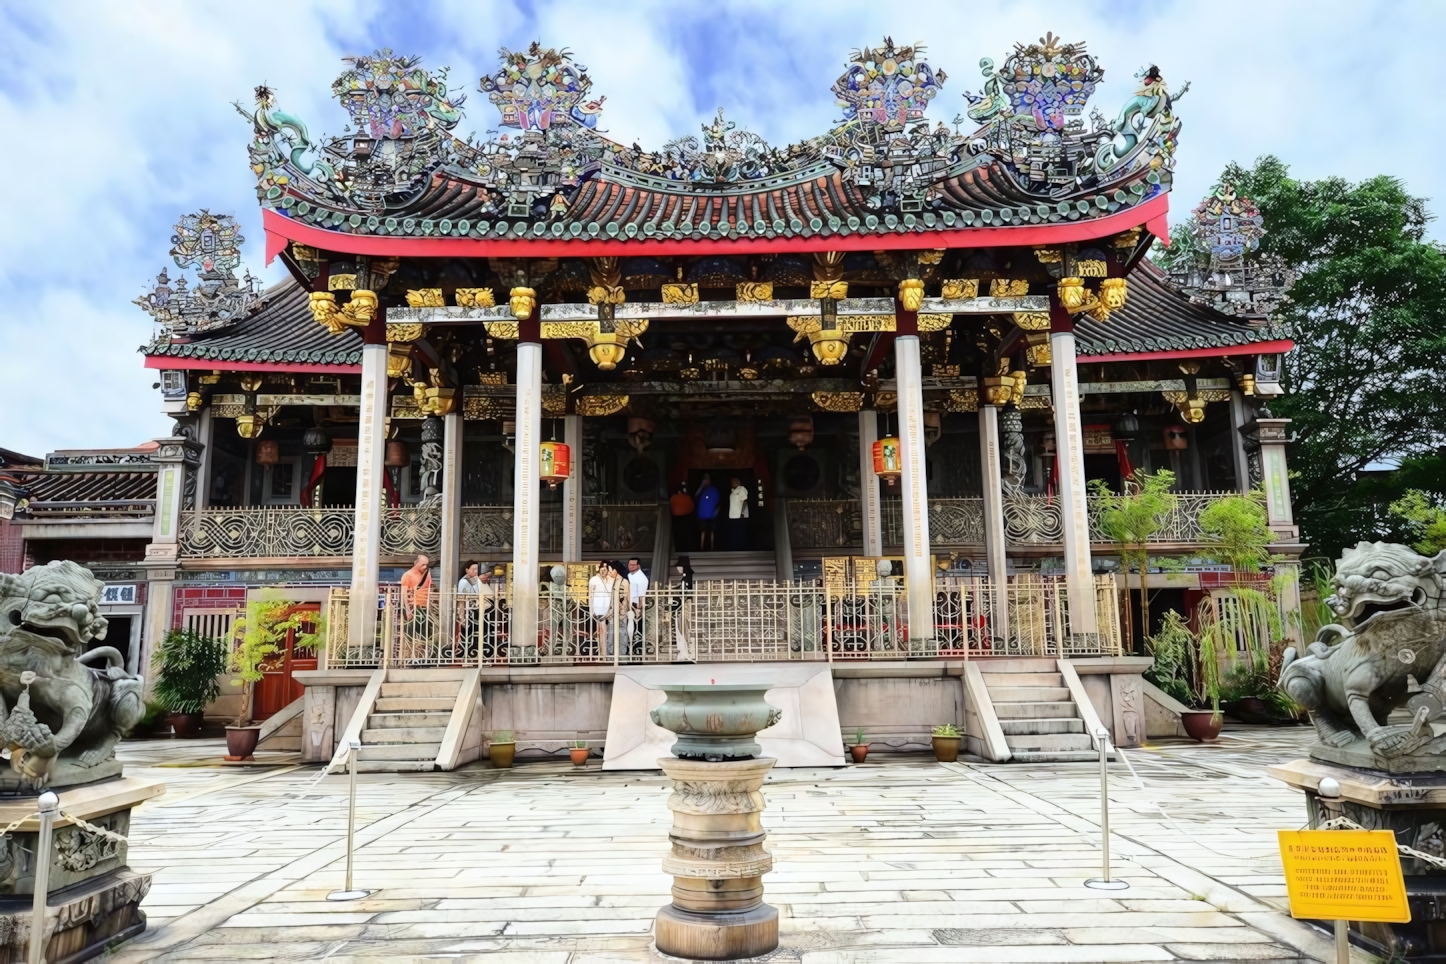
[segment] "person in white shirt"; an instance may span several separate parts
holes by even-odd
[[[613,599],[613,591],[617,576],[615,572],[606,561],[599,563],[597,572],[588,580],[588,591],[590,612],[596,627],[598,641],[607,639],[607,655],[612,656],[612,642],[608,632]]]
[[[461,616],[459,629],[461,649],[467,659],[475,659],[477,654],[478,612],[477,600],[465,598],[478,595],[480,587],[478,562],[469,561],[464,564],[463,574],[457,585],[456,591]]]
[[[643,643],[643,611],[644,599],[649,586],[648,576],[642,571],[639,557],[632,557],[627,561],[630,606],[629,619],[630,655],[634,646],[640,655]]]
[[[738,477],[733,477],[729,494],[727,548],[734,550],[747,549],[748,535],[749,502],[749,492]]]

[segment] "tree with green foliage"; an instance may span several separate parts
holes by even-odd
[[[1419,539],[1411,545],[1415,550],[1425,555],[1433,556],[1446,549],[1446,509],[1434,503],[1426,493],[1417,489],[1409,489],[1402,497],[1391,504],[1388,511],[1393,515],[1404,520],[1411,526],[1413,534]]]
[[[1200,529],[1214,550],[1210,556],[1240,572],[1258,572],[1272,560],[1268,546],[1276,538],[1269,528],[1264,492],[1258,488],[1246,494],[1230,494],[1215,500],[1200,513],[1199,520]]]
[[[242,701],[235,726],[248,726],[252,721],[255,685],[262,680],[264,667],[269,657],[281,651],[289,633],[295,633],[294,644],[297,648],[308,648],[317,644],[321,636],[318,613],[302,608],[277,590],[263,590],[258,599],[248,604],[245,615],[237,620],[233,628],[236,642],[230,654],[230,669],[238,675],[232,684],[241,688]]]
[[[1297,520],[1314,554],[1331,558],[1363,537],[1403,541],[1412,523],[1387,511],[1410,488],[1421,488],[1438,500],[1446,493],[1446,249],[1426,237],[1426,200],[1410,195],[1398,178],[1382,175],[1355,183],[1337,177],[1311,181],[1294,180],[1282,160],[1266,155],[1249,167],[1231,163],[1220,177],[1260,208],[1265,233],[1255,257],[1277,259],[1297,278],[1273,319],[1297,345],[1286,357],[1282,378],[1287,394],[1269,403],[1274,415],[1292,418],[1291,481]],[[1167,265],[1202,255],[1181,231],[1175,245],[1159,257]],[[1399,462],[1395,472],[1379,473],[1367,467]]]
[[[1175,482],[1175,474],[1167,469],[1153,473],[1137,469],[1121,494],[1115,493],[1103,479],[1090,480],[1091,493],[1096,500],[1100,532],[1115,543],[1126,573],[1133,567],[1140,575],[1141,599],[1141,619],[1144,635],[1148,635],[1150,626],[1149,595],[1147,585],[1150,555],[1148,545],[1150,538],[1160,531],[1179,501],[1171,490]]]

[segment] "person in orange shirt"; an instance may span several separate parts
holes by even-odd
[[[411,620],[425,620],[432,582],[428,556],[421,554],[416,557],[414,565],[401,576],[400,583],[404,618]]]
[[[696,549],[696,537],[694,519],[695,504],[693,498],[687,492],[686,484],[681,484],[670,498],[670,510],[672,519],[674,543],[675,549],[679,552],[690,552]]]

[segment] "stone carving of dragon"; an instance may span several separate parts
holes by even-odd
[[[10,767],[34,788],[88,782],[120,772],[114,761],[115,745],[143,716],[142,679],[125,671],[123,655],[113,647],[103,646],[86,651],[86,644],[105,637],[107,622],[96,610],[103,585],[85,568],[67,560],[33,568],[20,575],[0,575],[0,742],[10,749]]]
[[[1279,686],[1311,714],[1323,749],[1312,754],[1336,762],[1404,769],[1410,765],[1393,762],[1408,757],[1423,764],[1415,769],[1438,769],[1446,765],[1446,736],[1435,737],[1428,723],[1446,710],[1446,605],[1446,551],[1428,559],[1401,545],[1363,542],[1344,552],[1334,577],[1335,593],[1326,602],[1341,622],[1322,627],[1305,656],[1297,659],[1293,649],[1287,651]],[[1387,725],[1389,713],[1406,705],[1416,714],[1410,725]]]

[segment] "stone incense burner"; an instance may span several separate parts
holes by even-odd
[[[709,960],[731,960],[767,954],[778,947],[778,911],[763,902],[762,875],[772,869],[771,855],[762,848],[766,836],[760,818],[764,803],[761,786],[775,760],[757,757],[761,749],[754,736],[778,721],[782,712],[765,702],[766,685],[680,685],[663,687],[669,700],[650,714],[654,722],[679,735],[670,756],[658,762],[676,786],[667,806],[673,811],[672,852],[663,860],[663,869],[674,876],[673,903],[658,911],[654,935],[659,951],[678,957]]]

